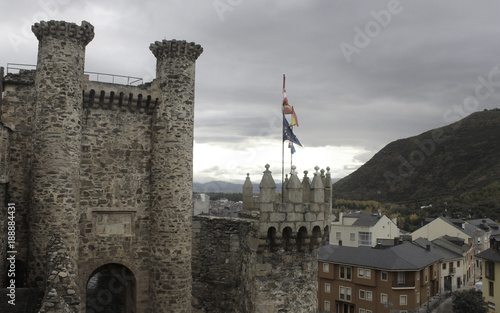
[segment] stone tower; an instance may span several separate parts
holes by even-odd
[[[312,182],[306,176],[301,184],[294,167],[285,187],[285,197],[282,202],[276,196],[276,185],[267,164],[260,185],[260,193],[258,202],[254,207],[258,217],[256,237],[258,243],[254,246],[253,261],[245,272],[249,273],[251,279],[250,296],[250,312],[298,312],[311,313],[316,312],[317,303],[316,299],[317,287],[317,249],[320,244],[328,243],[331,219],[331,179],[329,171],[325,175],[321,175],[317,166]]]
[[[35,81],[36,102],[33,123],[32,157],[31,172],[31,207],[29,219],[31,236],[30,247],[30,283],[45,283],[46,277],[45,261],[46,257],[46,247],[52,235],[58,231],[68,248],[72,261],[78,260],[78,234],[80,175],[82,124],[82,86],[84,70],[85,47],[94,38],[94,27],[85,21],[80,26],[62,21],[38,22],[31,28],[39,41],[38,57]]]
[[[203,50],[201,46],[183,41],[164,41],[151,44],[150,49],[157,59],[157,77],[155,84],[159,92],[160,104],[155,110],[152,125],[152,151],[150,229],[150,290],[151,304],[156,312],[191,312],[191,293],[192,287],[191,264],[192,236],[192,207],[193,153],[195,62]]]

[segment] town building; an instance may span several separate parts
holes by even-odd
[[[364,246],[360,247],[352,247],[333,245],[321,246],[318,252],[318,304],[320,312],[367,313],[386,312],[408,313],[414,312],[440,292],[439,282],[441,257],[431,251],[409,242],[403,242],[397,245],[383,249]]]
[[[490,248],[476,255],[476,257],[482,259],[483,263],[483,282],[482,286],[484,299],[487,302],[490,313],[497,312],[496,305],[500,305],[500,234],[495,234],[490,237]]]
[[[426,219],[425,218],[423,226],[415,231],[411,235],[413,240],[420,238],[424,238],[430,241],[433,241],[444,236],[459,238],[464,241],[462,243],[468,245],[469,249],[464,256],[464,276],[462,276],[462,283],[478,279],[480,276],[480,271],[479,262],[476,261],[474,255],[474,247],[477,242],[484,239],[484,231],[472,224],[460,219],[454,219],[441,216],[442,217]]]
[[[470,247],[462,242],[464,240],[457,238],[452,238],[448,236],[444,236],[432,241],[423,238],[419,238],[413,241],[415,243],[424,248],[430,247],[431,251],[442,257],[441,263],[440,280],[440,290],[443,292],[450,292],[455,291],[464,286],[464,282],[468,280],[468,275],[467,258],[470,258]]]
[[[332,231],[330,235],[330,244],[354,247],[363,246],[367,246],[374,247],[379,244],[388,240],[392,241],[396,238],[400,238],[400,231],[395,222],[383,214],[357,213],[346,214],[340,211],[339,216],[339,221],[332,223]]]

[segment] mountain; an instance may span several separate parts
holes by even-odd
[[[500,180],[500,109],[495,109],[487,111],[476,112],[453,124],[428,131],[416,136],[391,142],[357,170],[333,185],[334,199],[367,200],[373,200],[381,202],[404,203],[430,203],[434,199],[458,196],[464,193],[480,189]]]
[[[212,193],[226,192],[229,193],[241,193],[243,184],[238,184],[221,181],[213,181],[205,183],[200,183],[194,182],[193,185],[193,192]]]

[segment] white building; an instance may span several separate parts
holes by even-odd
[[[386,216],[381,214],[356,213],[352,214],[344,214],[341,212],[339,216],[339,222],[332,222],[332,229],[330,235],[330,244],[355,247],[362,246],[369,246],[374,247],[383,241],[392,240],[400,236],[400,231],[395,222]]]

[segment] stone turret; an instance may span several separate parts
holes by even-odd
[[[80,26],[62,21],[50,21],[33,24],[32,30],[39,41],[38,57],[35,82],[36,98],[34,121],[34,131],[31,176],[31,198],[30,235],[32,239],[30,243],[30,282],[45,283],[46,273],[44,268],[47,243],[55,231],[59,231],[61,238],[68,248],[68,253],[72,262],[77,261],[78,245],[78,233],[81,147],[82,85],[84,70],[85,47],[94,38],[94,27],[84,20]]]
[[[247,176],[243,185],[243,210],[248,211],[252,209],[253,205],[252,201],[253,197],[253,186],[250,180],[249,173],[247,173]]]
[[[259,218],[255,226],[257,230],[254,249],[255,264],[250,265],[249,273],[252,281],[252,286],[248,288],[251,292],[253,307],[248,310],[252,312],[316,312],[317,300],[317,247],[328,242],[331,219],[331,190],[331,185],[329,173],[322,178],[318,166],[311,183],[306,175],[301,183],[294,168],[285,186],[283,203],[276,195],[276,185],[267,164],[260,185],[260,198],[256,208]]]
[[[150,49],[157,59],[156,73],[157,77],[153,84],[153,88],[160,100],[153,114],[152,139],[151,198],[150,225],[150,295],[152,312],[191,312],[191,291],[192,287],[191,264],[192,230],[191,225],[193,162],[195,61],[203,51],[202,46],[184,41],[163,41],[150,44]]]

